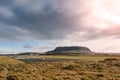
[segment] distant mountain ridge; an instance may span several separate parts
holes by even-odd
[[[88,47],[78,46],[60,46],[62,47],[57,47],[53,50],[45,52],[46,53],[34,52],[27,52],[16,54],[19,55],[52,55],[50,54],[55,55],[70,55],[68,54],[72,55],[76,54],[74,55],[79,54],[88,54],[95,53],[91,51]]]

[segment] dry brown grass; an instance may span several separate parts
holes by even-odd
[[[24,64],[24,62],[18,60],[8,57],[4,56],[0,56],[0,64],[4,64],[8,65],[9,64]]]
[[[18,64],[14,65],[13,64],[5,65],[7,64],[1,65],[0,66],[0,80],[120,80],[120,60],[118,59],[114,59],[108,58],[110,59],[106,59],[98,61],[92,61],[84,60],[86,61],[81,60],[75,61],[70,61],[52,62],[38,62],[22,64]]]

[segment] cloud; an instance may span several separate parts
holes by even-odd
[[[26,37],[29,37],[39,39],[55,39],[64,37],[64,35],[68,34],[73,32],[74,29],[72,28],[75,26],[76,22],[73,18],[74,18],[74,14],[73,16],[67,15],[69,13],[65,13],[64,10],[61,9],[61,11],[56,9],[58,7],[54,4],[56,3],[47,2],[42,0],[31,1],[33,0],[22,0],[20,1],[15,1],[9,6],[10,5],[1,6],[7,8],[3,11],[1,10],[2,13],[7,15],[8,16],[12,16],[11,18],[4,16],[1,15],[0,18],[1,23],[5,25],[4,26],[10,31],[6,31],[5,30],[2,26],[0,28],[3,29],[4,29],[4,32],[1,34],[4,34],[5,37],[7,35],[11,37],[15,37],[14,33],[15,35],[16,33],[16,37],[23,36],[23,40],[25,36]],[[22,30],[30,32],[30,33],[21,34],[22,31]],[[21,30],[21,32],[15,32],[16,30],[14,29],[18,28]],[[13,30],[13,32],[11,32],[12,28]],[[4,1],[3,2],[4,4]],[[14,6],[11,6],[12,5]],[[12,34],[14,35],[11,35]],[[9,37],[8,38],[9,40]]]
[[[27,30],[25,30],[21,28],[15,26],[4,24],[1,23],[0,26],[0,40],[8,40],[6,39],[10,40],[14,40],[12,41],[17,40],[22,40],[22,38],[27,39],[29,39],[30,35],[28,34],[31,33]],[[25,36],[26,36],[26,37],[25,38]]]
[[[0,54],[15,54],[20,52],[21,51],[9,48],[0,48]]]
[[[114,53],[119,53],[120,51],[120,46],[110,46],[112,47],[108,47],[101,50],[101,52]]]
[[[55,44],[54,46],[51,44],[46,45],[42,46],[38,45],[34,45],[26,44],[28,45],[24,45],[21,51],[22,52],[45,52],[51,50],[55,48]]]
[[[24,45],[23,48],[28,49],[30,49],[34,47],[30,45],[29,45]]]
[[[91,1],[87,0],[75,0],[77,1],[71,0],[49,0],[51,1],[45,0],[18,0],[20,1],[12,0],[11,1],[7,0],[8,1],[1,0],[0,3],[0,40],[30,40],[34,39],[39,40],[43,39],[48,40],[62,39],[66,39],[68,37],[73,38],[79,41],[83,40],[83,41],[95,39],[104,37],[109,36],[119,36],[119,30],[120,28],[118,27],[120,24],[118,24],[119,20],[118,18],[111,13],[110,12],[105,6],[103,3],[104,0],[100,1],[92,0]],[[109,0],[105,0],[105,1],[110,2]],[[115,25],[115,30],[114,28]],[[112,32],[111,30],[112,28]]]

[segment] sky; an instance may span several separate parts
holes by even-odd
[[[5,53],[5,54],[9,53],[30,52],[42,52],[47,51],[53,49],[58,46],[84,46],[89,47],[92,51],[99,52],[120,52],[120,5],[120,0],[0,0],[0,54]]]

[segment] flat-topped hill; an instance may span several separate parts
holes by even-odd
[[[90,49],[86,47],[75,46],[71,46],[69,47],[55,47],[57,48],[53,51],[68,51],[77,50],[81,50],[90,51]]]
[[[63,47],[56,47],[54,50],[46,52],[48,54],[73,54],[78,53],[76,54],[81,53],[92,53],[90,49],[86,47],[78,46],[65,46]]]

